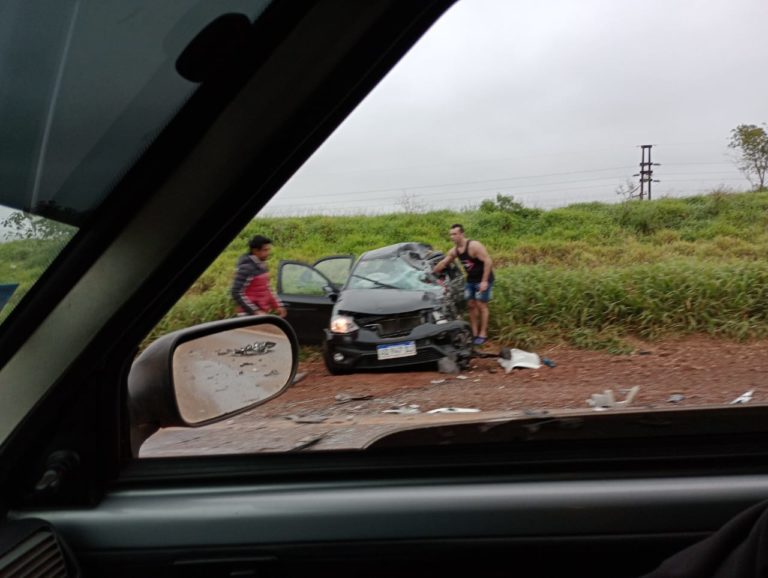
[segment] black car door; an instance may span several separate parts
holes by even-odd
[[[322,342],[324,329],[328,327],[332,310],[336,296],[348,278],[354,259],[353,255],[334,255],[319,259],[312,265],[298,261],[284,260],[279,263],[277,285],[279,297],[287,310],[287,319],[294,329],[301,343],[314,344]]]
[[[280,262],[278,269],[277,289],[279,298],[282,302],[287,312],[287,320],[295,331],[300,342],[304,344],[316,344],[322,342],[324,328],[328,327],[332,310],[339,287],[325,275],[310,265],[297,261],[285,260]]]

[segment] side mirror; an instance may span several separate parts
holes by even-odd
[[[333,285],[324,285],[323,290],[327,297],[334,303],[337,302],[339,289]]]
[[[135,359],[128,376],[128,395],[132,453],[136,456],[142,443],[161,427],[197,427],[217,422],[269,401],[283,392],[292,383],[298,364],[298,342],[294,331],[286,321],[276,316],[248,316],[202,324],[167,334],[154,342]]]

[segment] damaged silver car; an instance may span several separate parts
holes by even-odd
[[[471,328],[461,317],[465,305],[463,291],[464,280],[460,270],[453,264],[437,276],[432,274],[432,267],[445,256],[425,243],[406,242],[380,248],[364,253],[352,267],[353,256],[327,257],[311,265],[294,261],[281,261],[278,272],[278,293],[288,312],[288,319],[302,343],[322,343],[325,363],[330,373],[337,374],[360,370],[426,365],[433,365],[444,358],[460,367],[466,367],[471,354]]]

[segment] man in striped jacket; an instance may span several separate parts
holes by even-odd
[[[270,289],[269,280],[269,275],[266,263],[272,248],[272,240],[260,235],[255,235],[249,242],[249,253],[241,256],[237,263],[237,267],[230,293],[237,305],[239,315],[246,315],[265,314],[274,312],[281,317],[286,317],[286,310]]]

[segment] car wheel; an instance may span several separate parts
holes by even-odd
[[[333,352],[332,349],[326,341],[323,345],[323,359],[326,367],[330,374],[335,375],[341,375],[350,373],[350,370],[347,368],[339,366],[336,362],[333,361],[332,356]]]

